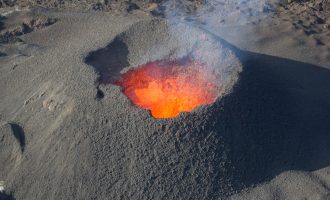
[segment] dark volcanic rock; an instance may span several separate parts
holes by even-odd
[[[36,30],[44,28],[55,23],[58,20],[44,16],[29,16],[29,13],[22,14],[18,12],[18,13],[15,12],[6,17],[2,17],[0,20],[1,20],[0,27],[0,43],[12,43],[21,41],[22,40],[18,37]],[[10,24],[6,26],[6,22]]]

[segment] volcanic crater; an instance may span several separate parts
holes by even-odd
[[[223,101],[234,92],[243,66],[230,45],[203,30],[188,24],[180,23],[172,23],[162,20],[145,20],[132,25],[125,31],[118,35],[106,46],[89,53],[85,59],[85,63],[93,67],[98,75],[96,82],[96,92],[102,108],[98,113],[102,121],[106,121],[113,126],[99,133],[105,139],[100,147],[117,152],[116,156],[121,157],[132,152],[134,162],[129,167],[132,175],[128,184],[134,184],[134,190],[139,191],[147,187],[152,191],[166,190],[173,191],[170,195],[160,194],[159,198],[174,199],[179,198],[183,195],[186,198],[206,199],[224,195],[225,191],[232,191],[233,183],[231,172],[232,168],[228,154],[228,146],[220,133],[224,127],[217,127],[219,123],[218,119],[223,114],[227,117],[229,113],[223,113]],[[195,83],[199,75],[204,82],[209,85],[199,90],[210,89],[210,85],[215,85],[217,90],[211,101],[193,108],[190,113],[184,111],[172,117],[155,117],[151,109],[147,109],[134,105],[134,102],[125,95],[125,89],[120,83],[132,73],[149,67],[153,68],[151,75],[161,73],[161,77],[182,72],[186,76],[181,80]],[[111,163],[111,155],[96,147],[95,152],[102,153],[103,163]],[[110,173],[101,173],[104,178],[111,184],[113,180]],[[118,144],[116,134],[128,139]],[[121,159],[114,166],[124,165],[125,159]],[[148,198],[155,198],[152,193],[147,193]],[[201,67],[204,73],[196,74]],[[124,169],[119,168],[119,172],[126,173]],[[194,68],[194,63],[199,67]],[[101,90],[103,95],[99,95]],[[125,151],[121,148],[125,146]]]
[[[285,170],[315,170],[329,165],[330,159],[324,160],[318,151],[312,152],[308,150],[322,143],[322,148],[329,150],[329,143],[319,141],[330,141],[328,132],[330,128],[327,122],[328,111],[321,109],[323,103],[315,104],[318,99],[323,99],[327,91],[324,83],[329,83],[330,73],[314,65],[281,58],[243,51],[204,30],[185,24],[173,24],[158,19],[136,23],[117,37],[105,47],[92,52],[86,58],[85,62],[94,67],[98,74],[97,87],[104,89],[104,102],[110,95],[112,100],[122,100],[116,104],[121,108],[115,120],[125,120],[123,131],[139,150],[134,170],[139,175],[131,180],[139,190],[146,186],[151,191],[159,191],[159,186],[172,193],[162,197],[174,199],[180,197],[200,199],[213,199],[222,198],[242,189],[271,179]],[[188,58],[199,62],[215,75],[220,77],[221,88],[214,103],[193,109],[191,113],[184,112],[174,118],[158,120],[152,117],[147,110],[129,103],[121,88],[115,83],[128,73],[154,63],[162,63],[181,62],[181,58]],[[309,115],[311,111],[319,118],[311,123]],[[316,135],[305,130],[319,130]],[[315,91],[311,85],[318,85],[319,90]],[[162,182],[158,182],[155,177],[162,177]],[[154,180],[151,185],[143,180]],[[293,90],[291,88],[304,88],[304,93],[299,89]],[[142,164],[146,168],[139,168]],[[145,165],[151,160],[151,164]]]
[[[154,118],[173,118],[177,117],[182,113],[191,112],[204,105],[209,105],[213,103],[220,97],[228,93],[238,79],[238,75],[242,68],[241,63],[229,47],[225,45],[211,35],[206,33],[199,29],[187,24],[179,23],[173,23],[162,20],[141,21],[135,24],[118,36],[105,47],[92,52],[86,57],[85,62],[94,67],[99,76],[97,82],[97,100],[104,95],[100,89],[99,85],[113,85],[120,86],[122,93],[126,95],[131,101],[135,105],[149,111]],[[140,37],[143,33],[144,37]]]

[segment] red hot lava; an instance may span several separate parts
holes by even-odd
[[[217,84],[219,81],[219,77],[207,69],[199,62],[188,59],[181,59],[174,61],[158,61],[152,62],[142,65],[137,68],[130,70],[121,77],[115,84],[122,87],[124,94],[137,106],[150,110],[153,117],[156,118],[172,118],[177,116],[182,112],[189,112],[198,106],[213,103],[218,96],[221,89],[221,86]]]

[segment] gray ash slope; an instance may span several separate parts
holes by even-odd
[[[157,120],[152,118],[148,112],[132,105],[128,99],[121,93],[119,88],[114,86],[103,87],[104,98],[100,100],[95,99],[96,92],[95,83],[97,76],[92,67],[83,63],[84,59],[91,50],[109,43],[117,35],[138,20],[149,20],[141,18],[130,19],[117,17],[113,20],[108,20],[108,15],[100,14],[73,14],[65,13],[54,16],[61,18],[58,23],[44,30],[26,35],[23,39],[40,47],[39,51],[12,68],[15,60],[2,67],[1,85],[7,86],[2,89],[1,120],[18,123],[25,129],[26,148],[21,157],[13,160],[14,166],[4,173],[5,191],[12,192],[16,199],[44,199],[65,198],[102,199],[107,198],[118,199],[165,198],[178,198],[182,197],[207,198],[230,191],[230,178],[224,175],[225,165],[225,150],[218,152],[218,148],[222,148],[216,136],[206,130],[207,114],[206,110],[180,118],[171,120]],[[95,22],[101,21],[110,25],[100,27]],[[83,26],[88,20],[90,26]],[[149,26],[145,22],[145,32]],[[14,77],[20,77],[21,81],[17,81]],[[187,135],[194,128],[195,132]],[[159,38],[165,33],[161,32]],[[224,185],[214,184],[220,182]]]
[[[15,199],[222,199],[239,190],[270,180],[282,172],[289,170],[316,170],[329,166],[329,141],[330,96],[327,86],[330,82],[330,72],[314,65],[285,59],[241,51],[218,38],[224,46],[230,48],[240,59],[244,67],[239,79],[229,94],[219,99],[212,105],[202,107],[189,114],[184,114],[175,119],[157,120],[152,118],[148,112],[132,105],[116,86],[102,84],[98,86],[99,75],[95,71],[95,64],[89,58],[91,52],[101,52],[118,40],[118,35],[129,32],[139,25],[141,37],[145,35],[152,36],[153,24],[148,17],[129,16],[124,18],[102,13],[47,13],[53,17],[61,19],[57,23],[43,30],[32,33],[23,37],[26,42],[40,47],[38,53],[26,57],[13,69],[15,59],[0,67],[1,103],[1,121],[7,122],[5,134],[15,134],[8,129],[8,124],[17,124],[24,129],[25,150],[20,153],[18,144],[12,139],[6,141],[17,146],[12,154],[4,155],[14,157],[10,163],[13,167],[7,168],[1,177],[5,182],[6,192],[13,192]],[[138,65],[146,60],[136,60],[134,55],[130,58],[120,60],[120,64]],[[161,32],[149,40],[163,38],[166,45],[167,32]],[[148,59],[157,59],[166,53],[158,52]],[[98,90],[103,92],[103,98],[95,98]],[[119,41],[123,51],[130,51]]]
[[[100,101],[106,108],[117,101],[125,102],[122,108],[118,106],[118,112],[110,109],[104,109],[103,117],[107,124],[104,128],[96,137],[104,137],[106,141],[96,149],[96,156],[102,158],[100,164],[105,166],[106,171],[101,171],[102,182],[99,184],[109,184],[113,187],[103,197],[135,199],[143,198],[150,199],[171,199],[184,198],[209,199],[232,191],[230,184],[231,180],[226,171],[229,167],[227,162],[226,149],[221,140],[221,135],[216,134],[212,128],[213,119],[209,118],[208,114],[209,106],[202,107],[190,114],[183,114],[175,119],[153,119],[148,112],[132,105],[130,101],[122,94],[117,86],[106,84],[102,84],[98,87],[104,92],[104,98]],[[94,67],[100,74],[100,82],[107,83],[118,77],[118,73],[126,68],[136,67],[141,64],[155,60],[180,58],[195,51],[206,48],[217,56],[212,60],[218,64],[222,60],[224,69],[219,69],[224,77],[229,76],[222,81],[230,90],[237,79],[238,74],[241,70],[240,63],[229,50],[225,49],[220,43],[213,39],[209,42],[205,42],[197,49],[196,41],[203,32],[188,26],[177,25],[169,26],[161,20],[153,20],[136,23],[128,30],[114,39],[107,47],[93,52],[86,58],[86,62]],[[116,165],[108,168],[109,163],[113,163],[114,155],[119,157],[116,161]],[[122,187],[126,188],[127,194],[118,193]],[[118,136],[126,139],[117,141]],[[113,175],[120,176],[115,181]],[[124,178],[124,183],[120,182],[120,178]],[[113,96],[120,97],[113,101]],[[116,118],[111,120],[111,116]]]

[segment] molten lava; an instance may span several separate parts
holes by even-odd
[[[136,105],[151,111],[152,116],[156,118],[170,118],[178,116],[182,112],[188,112],[201,105],[210,104],[214,102],[218,95],[221,88],[221,86],[217,84],[219,81],[219,77],[209,71],[201,64],[190,59],[182,59],[175,61],[156,61],[142,65],[135,69],[131,70],[124,74],[122,76],[115,84],[121,86],[123,89],[123,93]]]

